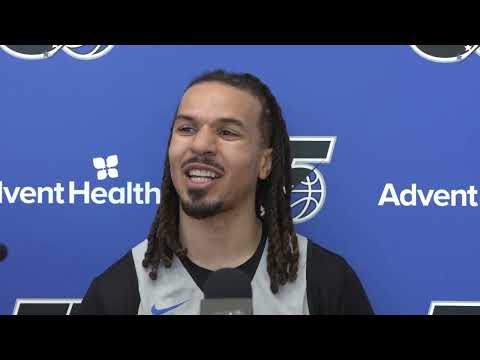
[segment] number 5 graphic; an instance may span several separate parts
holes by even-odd
[[[292,191],[293,195],[306,195],[294,201],[290,206],[294,208],[303,203],[303,207],[300,211],[293,219],[296,224],[305,222],[315,217],[322,208],[325,202],[326,196],[326,184],[323,176],[314,164],[327,164],[331,162],[336,140],[335,136],[295,136],[290,138],[290,143],[292,162],[291,166],[292,182]],[[311,186],[318,182],[320,186],[317,190]],[[294,189],[300,185],[304,185],[305,189]],[[319,199],[311,195],[320,194]],[[313,210],[309,210],[313,204]]]

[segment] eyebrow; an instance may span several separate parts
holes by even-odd
[[[229,124],[237,126],[245,130],[245,126],[243,122],[241,120],[234,118],[226,117],[222,117],[215,120],[223,124]],[[176,118],[176,120],[182,120],[189,121],[195,123],[199,122],[196,118],[188,115],[182,114],[178,114]]]

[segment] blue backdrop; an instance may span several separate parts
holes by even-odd
[[[311,220],[296,226],[298,232],[346,258],[360,277],[376,312],[380,314],[426,314],[432,300],[480,300],[479,242],[476,233],[480,209],[473,207],[430,206],[398,207],[391,205],[377,206],[385,184],[392,183],[399,192],[414,183],[421,189],[466,189],[480,180],[477,107],[480,84],[472,77],[480,68],[480,58],[475,55],[460,63],[438,64],[421,58],[408,46],[116,46],[106,55],[96,60],[80,61],[60,52],[48,60],[20,60],[0,50],[0,181],[12,191],[16,187],[67,186],[70,181],[104,187],[125,186],[127,182],[160,185],[167,137],[172,116],[186,84],[196,75],[217,67],[256,74],[270,86],[282,106],[291,136],[337,136],[331,163],[318,166],[324,178],[328,192],[323,209]],[[0,208],[0,241],[9,247],[9,256],[0,266],[0,314],[11,314],[17,298],[81,298],[94,277],[146,237],[157,204],[41,204],[9,203],[4,192]],[[118,155],[118,177],[99,181],[91,159]]]

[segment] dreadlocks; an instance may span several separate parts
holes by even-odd
[[[295,281],[297,275],[299,254],[297,237],[293,227],[290,204],[291,195],[290,158],[289,138],[280,106],[268,87],[258,78],[250,74],[229,73],[222,70],[217,70],[202,75],[195,79],[187,86],[186,90],[197,84],[207,82],[220,82],[245,91],[258,99],[262,105],[262,111],[259,123],[262,141],[267,146],[273,148],[271,174],[264,180],[258,180],[256,194],[256,215],[262,219],[269,239],[268,244],[267,269],[270,279],[271,292],[277,293],[280,285]],[[158,275],[158,269],[161,262],[168,269],[172,264],[174,254],[179,257],[186,256],[187,249],[183,247],[179,240],[179,198],[172,181],[170,171],[170,164],[167,151],[161,188],[162,200],[158,208],[148,236],[148,245],[143,262],[143,266],[150,269],[149,277],[154,281]],[[173,125],[172,123],[168,145],[170,147]]]

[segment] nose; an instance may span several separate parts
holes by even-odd
[[[213,130],[207,126],[203,126],[194,136],[193,141],[191,144],[191,148],[192,152],[199,154],[215,154],[217,149],[216,148],[216,136]]]

